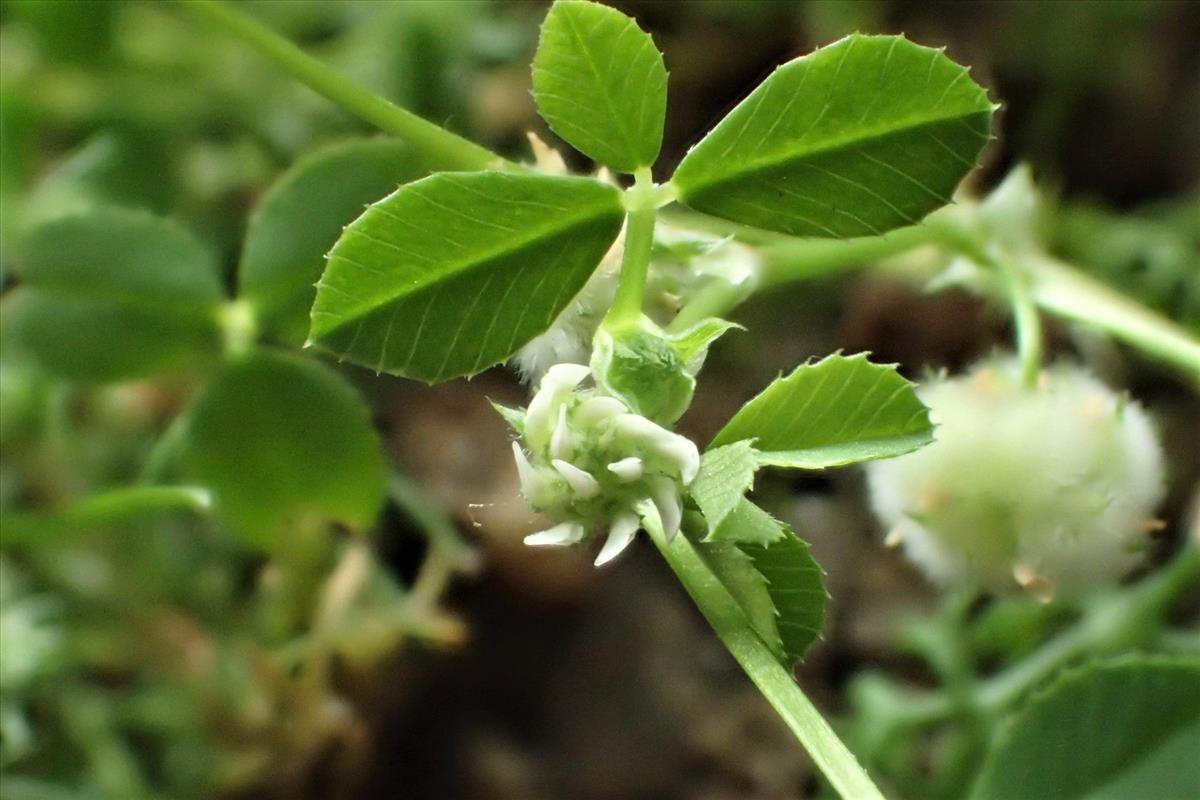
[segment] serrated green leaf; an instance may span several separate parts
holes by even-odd
[[[649,35],[639,28],[636,22],[613,8],[584,0],[556,0],[542,25],[538,49],[533,64],[533,93],[540,113],[554,132],[589,157],[618,171],[630,173],[653,164],[661,148],[666,107],[667,74],[662,57]]]
[[[410,148],[400,141],[385,139],[362,139],[342,142],[319,149],[287,170],[265,194],[249,222],[239,269],[239,294],[253,305],[260,328],[295,346],[304,341],[317,281],[325,264],[325,258],[346,225],[361,215],[367,205],[396,190],[400,185],[428,174]]]
[[[777,610],[768,589],[767,581],[755,566],[752,558],[735,544],[720,542],[716,543],[695,543],[696,550],[716,577],[740,606],[750,625],[779,660],[786,658],[778,627]]]
[[[972,800],[1123,800],[1134,798],[1173,800],[1200,797],[1200,661],[1146,656],[1133,656],[1086,666],[1066,674],[1016,714],[994,743],[971,794]]]
[[[926,408],[917,397],[913,385],[898,373],[893,365],[871,364],[863,353],[851,356],[832,355],[815,363],[802,365],[786,377],[778,379],[745,405],[717,435],[711,446],[720,446],[744,439],[753,439],[760,464],[805,469],[817,469],[899,455],[916,449],[932,441],[933,427]]]
[[[945,57],[942,51],[923,47],[896,36],[867,36],[855,34],[781,66],[687,154],[672,179],[684,203],[698,210],[741,223],[800,236],[843,237],[875,235],[915,222],[949,201],[957,184],[972,168],[989,135],[993,105],[965,69]]]
[[[332,252],[318,288],[312,315],[311,341],[347,360],[380,371],[430,382],[474,374],[502,361],[548,327],[582,287],[618,233],[624,216],[619,192],[612,186],[585,178],[492,172],[438,174],[406,186],[372,206],[345,230]]]
[[[711,531],[717,531],[725,520],[743,499],[745,494],[752,486],[755,472],[759,467],[751,442],[743,440],[707,451],[701,457],[699,472],[689,488],[690,495],[699,507]]]
[[[18,349],[27,350],[45,369],[73,380],[108,381],[131,379],[179,370],[216,342],[216,311],[223,298],[216,268],[207,251],[181,226],[143,212],[116,208],[99,208],[58,218],[32,228],[22,242],[17,272],[22,284],[4,300],[4,333]]]
[[[823,583],[823,572],[812,556],[808,544],[785,527],[785,536],[766,545],[742,543],[739,548],[751,557],[755,567],[764,578],[777,614],[776,625],[782,644],[785,666],[790,666],[802,658],[811,644],[819,638],[828,596]]]
[[[188,411],[184,466],[189,475],[214,491],[217,511],[229,525],[254,545],[271,551],[288,546],[289,533],[314,521],[336,522],[356,531],[372,523],[383,501],[385,474],[381,445],[360,396],[339,376],[312,359],[260,350],[225,366]]]
[[[711,526],[705,541],[749,543],[764,545],[774,542],[788,535],[786,526],[767,512],[744,497],[739,499],[718,526]]]

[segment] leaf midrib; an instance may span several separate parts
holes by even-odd
[[[452,262],[450,266],[437,271],[428,271],[419,276],[417,282],[399,291],[386,292],[337,315],[325,310],[333,322],[322,325],[313,320],[313,337],[322,337],[334,332],[350,322],[427,289],[434,284],[462,276],[483,265],[515,254],[536,244],[565,234],[588,223],[598,221],[607,215],[603,209],[598,210],[598,203],[564,219],[563,225],[544,228],[535,233],[518,239],[509,237],[499,246],[484,252],[474,252],[468,259]],[[621,215],[619,196],[614,189],[610,199],[615,202],[611,210],[613,218]],[[347,233],[388,198],[373,206],[346,229]],[[330,255],[330,264],[342,257],[338,252],[341,247],[340,240]],[[424,181],[419,181],[407,186],[416,186]],[[595,180],[596,186],[606,186]],[[314,313],[324,310],[314,308]]]
[[[814,146],[781,154],[773,154],[750,162],[740,169],[722,172],[710,168],[707,180],[702,172],[701,179],[679,188],[684,197],[706,191],[761,173],[787,167],[791,163],[851,148],[865,141],[916,131],[956,120],[965,120],[978,115],[992,114],[990,107],[976,110],[927,118],[915,123],[911,117],[902,124],[887,128],[879,128],[866,135],[851,138],[831,139],[819,142]],[[686,165],[688,160],[701,151],[697,148],[685,158],[680,167],[681,171]],[[980,137],[986,139],[986,133]]]

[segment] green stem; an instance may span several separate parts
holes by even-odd
[[[642,314],[643,296],[650,263],[657,212],[656,201],[657,196],[648,167],[636,172],[634,186],[627,192],[628,222],[626,228],[621,270],[615,297],[607,316],[606,323],[618,326],[635,322]]]
[[[1033,299],[1040,307],[1057,316],[1095,328],[1190,376],[1195,384],[1200,385],[1200,340],[1169,320],[1151,311],[1130,298],[1064,263],[1047,256],[1039,256],[1034,263],[1035,280],[1032,287]]]
[[[681,534],[668,543],[661,531],[650,531],[650,536],[723,643],[806,749],[813,761],[841,796],[847,800],[883,800],[883,795],[812,703],[762,640],[753,631],[737,603],[705,563],[686,536]]]
[[[1181,594],[1200,585],[1200,548],[1188,545],[1173,561],[1155,574],[1120,592],[1100,598],[1076,624],[1045,644],[1033,654],[994,676],[977,684],[975,691],[976,706],[991,716],[998,716],[1012,707],[1031,690],[1071,663],[1085,656],[1112,652],[1153,640],[1164,617]],[[949,694],[942,690],[904,694],[895,698],[897,707],[893,722],[898,729],[914,729],[955,717],[957,705]]]
[[[437,165],[447,169],[479,170],[512,165],[503,158],[400,107],[350,81],[281,36],[237,9],[219,0],[177,0],[187,9],[210,24],[239,39],[301,82],[350,113],[375,126],[406,141]]]
[[[1029,277],[1013,264],[1008,257],[992,260],[993,265],[1000,275],[1012,310],[1017,342],[1017,349],[1021,370],[1022,383],[1027,390],[1036,387],[1043,359],[1043,338],[1041,320],[1029,283]]]
[[[108,491],[90,496],[62,509],[40,512],[9,512],[4,515],[4,543],[25,542],[59,536],[77,530],[124,521],[145,514],[166,511],[208,512],[212,505],[211,495],[205,488],[191,486],[137,486]]]

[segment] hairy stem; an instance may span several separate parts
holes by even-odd
[[[479,170],[512,165],[503,158],[480,146],[416,115],[357,85],[241,11],[219,0],[179,0],[182,6],[215,27],[237,38],[298,80],[350,113],[386,132],[401,138],[442,168],[460,170]]]
[[[746,673],[803,745],[814,762],[840,795],[847,800],[883,800],[883,795],[795,681],[750,626],[737,603],[712,572],[684,534],[680,534],[668,543],[662,532],[650,530],[650,536],[718,636]]]

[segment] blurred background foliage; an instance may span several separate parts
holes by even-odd
[[[370,169],[321,176],[320,160],[352,136],[375,134],[245,50],[162,2],[0,1],[0,270],[4,334],[0,350],[0,505],[5,515],[0,571],[0,793],[2,798],[370,797],[794,798],[813,792],[812,773],[786,733],[728,660],[650,552],[596,575],[579,554],[529,554],[518,544],[530,521],[517,496],[503,427],[483,398],[519,404],[524,390],[504,371],[430,390],[276,351],[302,343],[306,301],[271,284],[276,268],[322,254],[355,211],[320,193],[331,179],[355,180],[368,198],[431,167],[371,145]],[[1006,2],[889,0],[631,0],[614,3],[652,30],[672,72],[664,170],[776,64],[851,31],[903,32],[922,44],[943,45],[1004,103],[996,142],[971,188],[982,189],[1025,160],[1056,199],[1045,225],[1057,254],[1200,331],[1200,5],[1184,0]],[[247,11],[364,86],[503,153],[523,156],[528,128],[554,142],[533,113],[528,70],[543,2],[277,2],[243,2]],[[699,438],[712,433],[752,387],[808,355],[863,348],[910,368],[961,365],[1007,339],[1004,320],[965,294],[926,295],[885,278],[850,275],[751,302],[738,317],[754,331],[716,349],[685,430]],[[36,317],[61,358],[20,346],[37,282],[37,231],[51,249],[71,234],[61,221],[97,208],[110,215],[106,231],[167,217],[181,256],[221,299],[240,289],[278,310],[241,375],[213,366],[237,320],[204,329],[185,357],[88,305]],[[844,686],[866,666],[886,666],[918,682],[935,682],[918,634],[897,638],[904,614],[932,606],[932,594],[893,555],[879,551],[855,475],[764,480],[758,494],[813,542],[835,598],[824,644],[801,669],[823,707],[845,711]],[[1169,519],[1179,520],[1197,474],[1198,413],[1186,386],[1062,327],[1052,332],[1058,350],[1080,353],[1155,409],[1174,455]],[[241,464],[226,480],[264,537],[185,509],[143,509],[134,517],[78,505],[98,491],[196,475],[221,483],[223,463]],[[972,657],[993,665],[1009,662],[1063,623],[1052,611],[1017,601],[990,607],[971,627]],[[313,516],[297,512],[336,469],[348,476]],[[908,775],[913,796],[954,796],[955,785]],[[340,467],[328,456],[350,439],[363,454]],[[232,428],[220,403],[258,410]],[[287,492],[256,478],[273,469],[292,479]],[[287,521],[259,521],[256,495]],[[289,454],[278,467],[250,457],[260,450]],[[127,381],[154,351],[166,363]],[[292,227],[270,228],[272,201]],[[348,426],[305,437],[332,417]],[[199,453],[180,430],[205,431]],[[88,251],[97,271],[117,255]],[[276,181],[298,160],[310,171]]]

